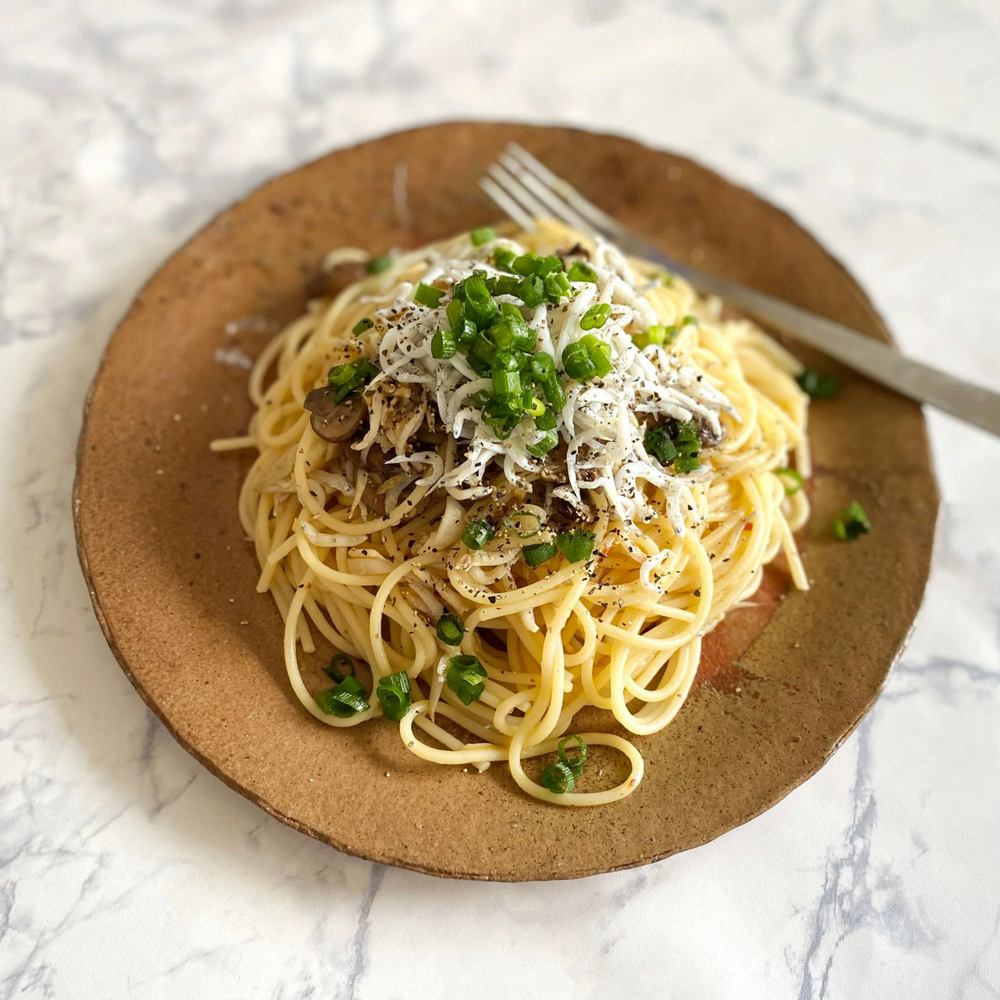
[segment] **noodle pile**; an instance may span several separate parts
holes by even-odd
[[[562,805],[598,805],[631,794],[643,776],[643,758],[627,739],[609,733],[580,733],[584,745],[604,745],[625,754],[631,773],[615,787],[575,790],[572,778],[559,789],[528,777],[523,760],[556,751],[582,707],[608,711],[627,734],[653,734],[669,724],[683,704],[697,672],[703,636],[759,587],[764,566],[783,551],[796,587],[808,587],[793,537],[810,513],[800,477],[808,477],[807,398],[794,379],[803,366],[749,321],[721,321],[718,302],[701,300],[685,282],[555,223],[539,219],[536,228],[473,245],[468,235],[400,255],[329,297],[317,299],[263,350],[250,376],[249,391],[256,410],[246,437],[213,443],[217,451],[253,446],[259,453],[243,485],[238,512],[262,568],[257,590],[270,592],[285,622],[284,645],[289,682],[304,707],[325,724],[352,727],[384,714],[374,689],[381,679],[405,672],[409,695],[398,728],[405,747],[433,763],[480,767],[504,760],[520,788],[535,798]],[[610,345],[613,369],[606,377],[577,382],[567,378],[566,405],[556,414],[559,449],[535,458],[528,447],[543,436],[529,417],[502,438],[471,403],[478,383],[459,353],[449,363],[433,358],[428,344],[457,283],[480,267],[491,276],[496,249],[588,262],[601,277],[577,284],[564,301],[524,310],[531,333],[558,364],[563,345],[581,337],[581,316],[604,302],[610,307],[608,322],[589,331]],[[352,438],[338,443],[321,437],[305,397],[328,383],[328,371],[367,356],[380,372],[340,405],[363,406],[363,420]],[[319,640],[369,667],[372,679],[353,713],[336,713],[302,681],[298,650],[313,654]],[[650,427],[678,427],[690,420],[702,439],[698,469],[678,474],[646,452]],[[563,552],[534,567],[522,551],[578,529],[593,533],[593,554],[571,562]],[[480,693],[467,704],[447,678],[455,656],[475,657],[485,670]],[[459,647],[440,640],[436,624],[448,614],[465,625]],[[439,309],[412,304],[420,281],[444,293]],[[494,535],[479,549],[462,542],[466,527],[486,523]],[[327,259],[334,270],[369,258],[350,248]],[[670,331],[667,343],[642,345],[652,322]]]

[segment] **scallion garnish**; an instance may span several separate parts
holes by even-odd
[[[499,310],[490,293],[485,281],[481,273],[475,273],[464,281],[464,294],[467,317],[473,320],[480,330],[488,328]]]
[[[540,433],[539,437],[534,442],[528,443],[525,446],[528,453],[537,458],[541,458],[558,446],[558,436],[554,430],[548,430]]]
[[[399,722],[406,714],[412,703],[411,692],[412,686],[408,674],[405,670],[380,678],[376,690],[377,697],[382,707],[384,717],[390,721]]]
[[[418,303],[433,308],[437,307],[440,303],[441,298],[444,296],[444,291],[422,282],[417,285],[414,295],[414,300]]]
[[[352,381],[356,374],[356,369],[354,365],[349,363],[334,366],[328,373],[328,381],[331,386],[338,386],[346,384]]]
[[[361,335],[374,326],[374,322],[371,318],[365,317],[357,322],[352,329],[353,334],[357,336]]]
[[[324,673],[332,680],[337,683],[343,680],[345,676],[353,676],[355,673],[355,665],[353,660],[349,655],[342,653],[338,653],[331,657],[329,664],[323,668]]]
[[[451,330],[438,330],[432,337],[431,349],[432,357],[439,359],[447,359],[453,357],[457,352],[458,345],[456,336]]]
[[[542,784],[549,790],[557,794],[562,794],[572,791],[576,782],[582,774],[587,758],[587,747],[584,741],[575,733],[560,740],[557,750],[558,754],[558,760],[544,769],[542,776]],[[566,752],[566,746],[570,740],[576,740],[577,754],[570,758]]]
[[[542,431],[555,430],[557,426],[557,420],[551,409],[544,408],[542,413],[535,417],[535,425],[537,429]]]
[[[611,360],[611,345],[592,334],[588,334],[583,337],[580,342],[586,350],[591,362],[594,366],[599,377],[603,377],[610,373],[612,367]]]
[[[367,270],[369,274],[377,274],[386,270],[392,266],[392,257],[387,254],[382,254],[370,259],[367,265]]]
[[[646,432],[644,436],[644,444],[646,451],[657,459],[661,465],[666,466],[673,461],[677,454],[677,449],[665,427],[655,427]]]
[[[524,539],[534,537],[541,530],[541,521],[537,514],[526,511],[515,511],[505,517],[504,524],[517,538]]]
[[[562,297],[567,296],[571,293],[571,286],[569,278],[566,274],[561,271],[557,271],[547,275],[544,279],[544,289],[549,301],[554,304],[558,304]]]
[[[495,531],[489,523],[483,520],[477,520],[467,525],[462,534],[462,541],[469,549],[478,550],[483,548],[486,543],[495,537]]]
[[[498,269],[506,271],[512,271],[512,265],[517,256],[514,252],[506,248],[499,247],[494,250],[493,257],[493,263]]]
[[[453,614],[445,614],[439,618],[436,628],[436,634],[439,640],[451,646],[460,646],[465,632],[465,625],[461,618]]]
[[[526,305],[533,308],[541,304],[545,299],[545,293],[543,281],[536,275],[531,275],[521,279],[518,286],[518,294]]]
[[[582,282],[597,283],[597,273],[592,267],[585,263],[579,261],[573,263],[570,268],[568,274],[568,279],[572,282]]]
[[[535,567],[554,558],[557,554],[557,546],[555,542],[549,541],[527,546],[521,549],[523,558],[528,565]]]
[[[477,657],[470,655],[458,655],[450,658],[445,678],[448,686],[458,697],[464,705],[468,705],[482,694],[485,688],[486,671]]]
[[[677,423],[674,438],[677,454],[673,464],[675,474],[680,474],[694,471],[700,468],[700,460],[699,456],[700,446],[698,438],[696,425],[692,422]]]
[[[598,328],[602,328],[610,317],[611,309],[610,305],[606,303],[599,303],[589,307],[582,316],[580,324],[583,330],[588,330]]]
[[[470,241],[475,246],[479,246],[496,239],[496,231],[491,227],[483,227],[473,230],[470,234]]]
[[[359,712],[369,711],[370,706],[365,696],[365,690],[359,681],[353,676],[346,676],[331,689],[321,692],[314,697],[319,708],[326,714],[330,714],[343,718],[349,717]]]
[[[562,532],[557,535],[556,542],[559,550],[571,563],[585,560],[589,558],[593,551],[595,540],[595,533],[582,529],[574,529],[567,532]]]
[[[840,382],[838,377],[834,375],[821,375],[813,369],[805,369],[796,379],[797,383],[808,396],[813,399],[826,399],[833,398],[839,392]]]
[[[378,367],[365,358],[358,358],[353,362],[334,366],[328,373],[328,384],[335,389],[334,398],[335,402],[339,403],[366,385],[379,371]]]
[[[568,377],[578,381],[584,381],[594,376],[597,372],[596,366],[590,357],[585,345],[579,342],[575,342],[567,345],[564,349],[562,355],[562,365]]]
[[[862,535],[871,532],[871,524],[861,504],[857,501],[853,501],[848,507],[833,519],[833,530],[836,537],[842,541],[854,541]]]
[[[775,469],[775,473],[782,481],[787,496],[791,496],[798,492],[804,485],[804,480],[801,474],[797,470],[787,467]]]

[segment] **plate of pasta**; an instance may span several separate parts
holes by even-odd
[[[91,394],[80,446],[75,500],[78,546],[100,622],[125,672],[177,739],[221,778],[286,823],[356,855],[441,875],[502,880],[569,878],[646,863],[705,842],[761,812],[820,767],[870,707],[909,631],[925,585],[938,501],[920,408],[698,295],[681,277],[546,217],[521,225],[498,219],[474,181],[505,142],[520,141],[619,218],[672,253],[887,339],[883,324],[851,277],[789,216],[694,163],[615,137],[555,128],[459,122],[404,132],[336,153],[273,180],[215,219],[153,277],[113,336]]]

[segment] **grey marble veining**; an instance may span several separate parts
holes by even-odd
[[[1000,442],[933,414],[930,423],[944,502],[931,583],[912,641],[873,712],[821,772],[762,817],[703,848],[644,869],[572,883],[493,886],[435,880],[346,858],[283,827],[208,775],[163,731],[118,670],[94,620],[75,556],[68,502],[82,401],[109,332],[148,273],[213,213],[268,176],[337,146],[418,122],[465,116],[566,122],[619,132],[692,155],[774,200],[806,223],[864,282],[908,353],[1000,389],[1000,7],[992,0],[575,0],[561,4],[357,0],[49,0],[4,6],[0,26],[0,315],[2,516],[0,534],[0,998],[256,997],[436,1000],[448,996],[555,998],[784,998],[842,1000],[872,996],[985,1000],[1000,993]]]

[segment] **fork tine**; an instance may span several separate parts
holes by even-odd
[[[594,231],[594,225],[582,217],[554,191],[541,182],[533,175],[525,170],[521,163],[505,152],[498,157],[502,165],[552,213],[560,220],[582,231]]]
[[[487,194],[510,218],[524,229],[529,231],[535,228],[534,220],[530,214],[524,212],[520,205],[516,202],[490,177],[480,178],[480,186]]]
[[[554,173],[517,143],[512,142],[507,145],[507,154],[518,162],[518,164],[539,182],[559,195],[581,216],[587,219],[589,228],[595,227],[608,233],[620,234],[624,228],[612,217],[608,215],[587,199],[574,187]]]
[[[514,177],[500,164],[495,163],[488,168],[488,174],[496,182],[517,202],[521,205],[522,209],[534,217],[545,217],[548,213],[546,207],[536,198]]]

